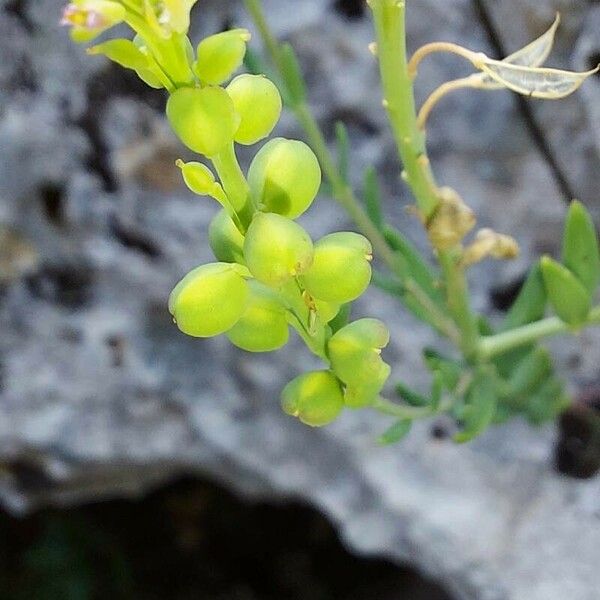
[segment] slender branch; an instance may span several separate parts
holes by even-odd
[[[418,72],[418,68],[423,59],[433,53],[440,52],[452,53],[466,59],[477,68],[487,58],[486,54],[474,52],[456,44],[445,42],[434,42],[425,45],[418,49],[411,58],[408,64],[408,73],[412,80],[415,78]]]
[[[573,328],[557,317],[550,317],[521,327],[494,335],[481,338],[478,347],[478,354],[480,358],[486,360],[505,353],[516,348],[527,345],[547,337],[559,334],[572,332]],[[587,320],[581,327],[600,325],[600,306],[593,308]]]
[[[418,128],[423,131],[426,127],[427,121],[433,109],[438,103],[443,98],[450,93],[457,90],[466,88],[475,87],[473,84],[473,76],[468,77],[446,82],[437,88],[427,99],[420,109],[417,120]]]

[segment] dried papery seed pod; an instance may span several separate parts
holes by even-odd
[[[461,264],[465,267],[470,266],[481,261],[488,256],[497,259],[515,259],[519,254],[519,246],[515,239],[510,236],[498,233],[488,228],[484,228],[479,231],[476,236],[475,241],[466,248],[462,257]]]
[[[389,366],[381,359],[381,349],[387,346],[389,342],[389,332],[385,324],[376,319],[367,318],[355,321],[344,327],[332,336],[328,343],[327,349],[333,372],[347,385],[359,387],[369,382],[377,382],[380,386],[378,392],[382,387],[389,374]]]
[[[289,329],[286,314],[286,310],[281,300],[274,291],[256,281],[249,281],[250,294],[248,300],[246,310],[240,319],[226,335],[235,346],[250,352],[268,352],[276,350],[282,347],[287,343],[289,336]]]
[[[210,36],[201,41],[197,49],[198,58],[194,66],[194,71],[202,82],[211,85],[219,85],[229,79],[242,65],[246,51],[247,43],[251,38],[250,32],[245,29],[234,29]]]
[[[278,214],[291,218],[297,218],[309,208],[317,194],[321,183],[321,171],[317,158],[309,147],[302,142],[280,138],[276,138],[266,143],[256,155],[249,170],[248,179],[253,197],[261,210]]]
[[[336,377],[329,371],[313,371],[299,376],[286,385],[282,393],[282,409],[288,414],[297,418],[304,423],[311,426],[324,426],[334,421],[343,410],[344,402],[341,386]]]
[[[249,291],[248,285],[243,276],[243,267],[225,263],[214,263],[201,266],[193,270],[180,281],[171,293],[169,300],[169,310],[181,331],[193,337],[211,337],[224,333],[233,327],[244,314]]]
[[[244,244],[244,256],[248,267],[253,276],[261,282],[273,287],[279,287],[294,278],[304,273],[312,264],[314,251],[312,242],[307,232],[299,225],[290,219],[271,213],[256,213],[247,231]]]
[[[245,264],[243,252],[244,237],[228,214],[226,210],[223,209],[213,218],[209,227],[209,244],[217,260],[228,263],[232,263]]]
[[[369,285],[371,278],[372,245],[364,236],[350,232],[341,232],[328,235],[318,241],[315,245],[314,261],[311,267],[302,277],[303,284],[312,296],[321,300],[342,304],[352,301],[362,295]]]
[[[476,224],[476,219],[473,212],[456,192],[450,188],[444,187],[439,190],[439,203],[433,214],[426,223],[427,231],[432,244],[437,250],[448,250],[460,243]]]
[[[232,99],[235,109],[241,120],[240,125],[235,135],[235,141],[241,144],[248,145],[254,144],[270,135],[280,118],[282,107],[282,100],[279,92],[274,83],[264,76],[246,74],[236,77],[225,89]]]
[[[204,88],[179,88],[170,97],[167,104],[167,116],[176,134],[185,145],[192,150],[207,157],[215,156],[227,145],[231,143],[239,125],[239,118],[235,112],[232,100],[224,89],[216,87]]]

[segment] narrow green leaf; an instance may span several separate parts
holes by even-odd
[[[538,261],[531,269],[525,282],[521,289],[517,298],[513,304],[505,318],[501,328],[502,332],[512,329],[537,321],[543,318],[545,313],[547,302],[546,288],[544,282],[541,267]]]
[[[382,232],[384,228],[384,221],[382,209],[382,196],[376,170],[372,167],[368,167],[365,172],[363,183],[363,192],[367,213],[370,219],[377,228]]]
[[[441,306],[445,305],[443,296],[436,282],[436,276],[432,267],[426,263],[419,252],[411,242],[395,229],[389,226],[384,228],[384,234],[387,241],[391,248],[403,258],[407,266],[409,275],[417,282],[434,302]]]
[[[549,353],[544,347],[537,347],[521,360],[514,370],[508,382],[510,398],[506,401],[512,405],[518,397],[528,394],[540,386],[552,372],[552,361]]]
[[[571,205],[567,216],[563,240],[562,256],[564,265],[573,273],[590,293],[594,293],[600,281],[600,253],[596,228],[590,215],[582,203],[574,201]]]
[[[554,376],[546,381],[530,396],[527,407],[527,418],[530,423],[534,425],[540,425],[556,417],[556,411],[557,403],[563,395],[564,389],[563,382]]]
[[[344,182],[348,184],[349,180],[350,142],[347,129],[344,123],[338,120],[335,125],[335,131],[337,143],[338,163],[338,168]]]
[[[409,432],[412,426],[412,420],[407,419],[405,420],[399,420],[378,438],[378,443],[383,446],[392,445],[401,441]]]
[[[408,404],[412,406],[421,407],[430,405],[430,399],[427,398],[415,392],[403,383],[400,382],[396,384],[395,390],[398,395]]]
[[[544,257],[541,262],[541,266],[545,285],[549,300],[559,318],[574,327],[582,325],[585,321],[591,309],[592,298],[589,292],[570,270],[548,257]]]
[[[467,404],[462,415],[463,430],[454,436],[454,440],[458,443],[464,443],[470,441],[479,435],[489,427],[493,421],[496,412],[497,404],[497,399],[495,390],[493,377],[481,375],[474,383],[469,392]]]
[[[283,44],[280,48],[280,54],[282,70],[282,74],[285,85],[288,91],[289,100],[292,106],[297,106],[305,102],[307,94],[305,82],[302,73],[295,51],[290,44]]]
[[[463,372],[463,368],[461,364],[455,361],[448,359],[440,354],[436,351],[431,349],[424,350],[424,360],[427,367],[434,376],[440,377],[441,382],[446,390],[450,392],[454,392],[457,386]]]

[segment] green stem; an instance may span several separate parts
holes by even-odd
[[[249,186],[243,173],[239,165],[235,152],[234,144],[232,143],[227,145],[223,151],[216,156],[212,157],[212,161],[219,176],[221,183],[230,203],[237,215],[244,231],[241,233],[244,233],[251,222],[256,209],[253,204],[251,199]]]
[[[373,13],[377,39],[377,50],[384,96],[384,105],[388,113],[398,150],[405,172],[405,178],[413,191],[419,208],[425,220],[433,214],[439,202],[435,180],[427,157],[424,134],[418,128],[412,80],[409,75],[407,66],[405,20],[405,2],[401,0],[368,0]]]
[[[448,251],[438,253],[439,260],[444,277],[448,307],[461,333],[459,345],[463,354],[467,360],[475,359],[477,355],[479,336],[477,321],[471,309],[470,304],[468,286],[464,270],[460,265],[456,252]]]
[[[399,419],[410,419],[410,420],[428,417],[434,414],[434,411],[429,407],[416,407],[397,404],[387,399],[380,396],[375,400],[371,406],[371,408],[389,416],[392,416]]]
[[[559,334],[572,332],[573,328],[557,317],[550,317],[515,329],[498,334],[481,338],[478,345],[478,355],[481,359],[488,360],[494,357],[505,353],[516,348],[530,344],[541,339]],[[591,310],[587,320],[582,326],[600,325],[600,305]]]
[[[377,39],[377,51],[384,96],[384,100],[400,157],[404,167],[404,177],[412,190],[423,218],[426,222],[434,213],[440,201],[438,190],[427,155],[425,137],[418,127],[412,80],[409,74],[406,51],[405,12],[405,0],[367,0],[373,13]],[[450,312],[461,333],[459,346],[467,359],[472,359],[476,353],[478,338],[476,318],[470,307],[468,286],[464,272],[453,251],[439,250],[438,257],[444,275]]]
[[[418,283],[408,276],[404,267],[398,256],[389,245],[381,232],[371,220],[352,189],[344,179],[329,149],[322,131],[309,106],[305,101],[290,107],[306,133],[309,143],[317,156],[326,178],[331,185],[332,195],[342,206],[355,223],[357,227],[370,241],[376,254],[401,281],[406,291],[422,309],[417,316],[427,321],[439,332],[455,342],[459,335],[455,325],[431,299]],[[245,4],[260,34],[267,51],[282,80],[284,67],[279,44],[270,29],[263,11],[261,0],[245,0]]]

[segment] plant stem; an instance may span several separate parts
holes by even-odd
[[[212,161],[218,174],[225,192],[231,205],[238,216],[244,233],[252,220],[253,215],[256,210],[251,201],[249,186],[237,160],[233,143],[226,145],[224,150],[212,158]]]
[[[417,126],[416,109],[412,81],[408,73],[406,51],[405,16],[405,4],[403,0],[368,0],[373,13],[377,39],[377,53],[379,60],[381,77],[384,95],[384,105],[388,113],[400,157],[405,170],[405,178],[412,189],[423,217],[426,221],[433,213],[439,202],[436,185],[426,153],[425,138]]]
[[[401,281],[406,291],[423,309],[417,316],[429,322],[437,331],[455,342],[459,339],[459,333],[455,325],[431,299],[415,280],[408,276],[403,265],[381,232],[371,220],[352,189],[344,179],[328,147],[324,136],[309,106],[305,101],[290,107],[306,133],[309,143],[317,156],[324,173],[331,186],[333,197],[339,202],[356,224],[358,228],[370,241],[376,254]],[[272,61],[282,78],[284,66],[281,57],[280,47],[269,27],[263,11],[261,0],[245,0],[245,4],[260,34],[267,51]]]
[[[388,113],[400,157],[405,168],[405,179],[411,188],[423,217],[425,221],[433,215],[440,201],[437,186],[427,157],[424,134],[419,130],[412,81],[408,71],[406,51],[405,16],[405,2],[401,0],[367,0],[373,13],[377,38],[377,51],[384,94],[384,104]],[[464,271],[452,251],[439,250],[438,256],[444,275],[449,309],[461,333],[459,345],[467,359],[473,359],[476,353],[478,338],[476,319],[470,307],[468,287]]]
[[[383,414],[401,419],[409,419],[411,420],[428,417],[434,414],[434,411],[429,407],[417,407],[398,404],[380,396],[374,402],[371,406],[371,408]]]
[[[526,345],[547,337],[559,334],[572,332],[573,328],[557,317],[550,317],[521,327],[498,334],[481,338],[478,345],[478,356],[482,359],[486,360],[505,353],[516,348]],[[600,306],[593,308],[582,327],[593,325],[600,325]]]

